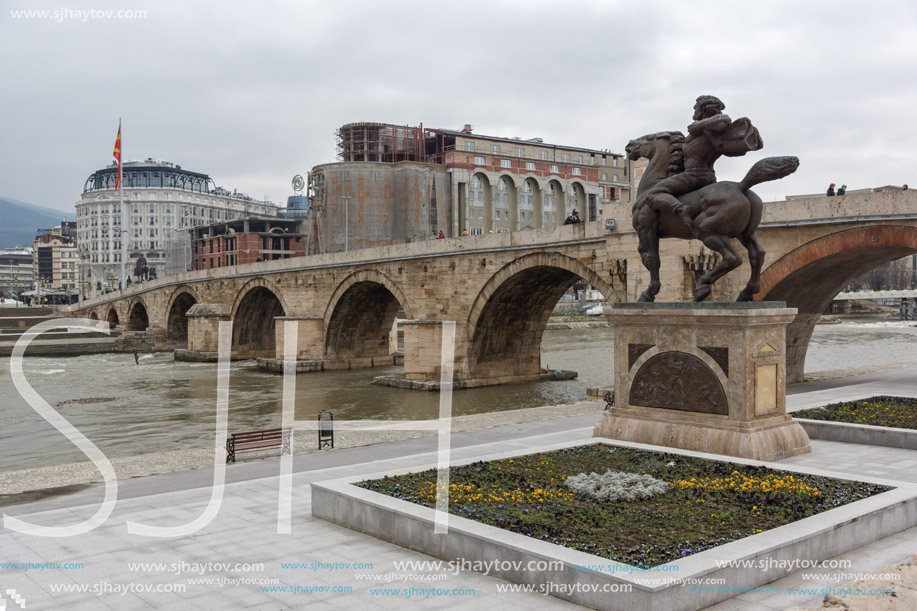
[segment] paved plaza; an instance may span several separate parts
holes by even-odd
[[[28,565],[0,570],[0,588],[7,610],[18,609],[10,590],[30,609],[117,609],[308,609],[337,608],[383,609],[412,608],[535,609],[575,608],[560,599],[533,593],[502,591],[509,583],[471,571],[452,571],[444,566],[402,563],[437,562],[433,558],[312,518],[310,508],[310,482],[426,464],[436,461],[436,436],[294,457],[292,534],[277,534],[279,458],[243,462],[228,468],[223,502],[215,518],[197,533],[177,538],[152,538],[128,534],[126,522],[163,526],[184,525],[201,515],[210,501],[212,470],[202,469],[120,481],[118,503],[106,522],[91,532],[70,538],[44,538],[3,530],[0,534],[0,562]],[[795,605],[818,606],[822,597],[788,593],[789,588],[820,588],[845,582],[838,574],[864,573],[905,561],[917,551],[917,527],[844,554],[853,564],[806,582],[801,570],[774,583],[770,592],[746,592],[710,608],[718,611],[782,609]],[[589,438],[603,404],[596,402],[596,413],[453,434],[453,460]],[[811,453],[783,461],[787,464],[828,470],[850,476],[874,476],[917,483],[917,451],[813,440]],[[883,394],[917,396],[917,366],[891,371],[790,387],[787,399],[789,411],[836,401]],[[75,524],[95,514],[105,489],[99,484],[72,494],[2,508],[3,513],[34,523],[51,526]],[[79,568],[48,567],[45,563],[79,563]]]

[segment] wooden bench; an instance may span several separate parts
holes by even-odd
[[[274,447],[282,447],[282,455],[291,454],[291,429],[276,428],[264,430],[234,433],[226,440],[227,463],[235,462],[236,452],[259,450]]]

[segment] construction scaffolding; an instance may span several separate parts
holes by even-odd
[[[422,125],[418,127],[368,122],[344,124],[336,133],[337,141],[337,156],[340,161],[349,162],[376,162],[393,163],[401,161],[426,161]]]

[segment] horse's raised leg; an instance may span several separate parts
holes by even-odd
[[[721,255],[722,259],[715,268],[701,277],[694,291],[694,302],[700,302],[707,298],[712,291],[714,283],[723,276],[741,265],[743,259],[733,248],[729,238],[724,236],[710,236],[703,240],[704,245]]]
[[[651,277],[650,282],[646,289],[638,298],[638,302],[653,302],[661,288],[660,273],[659,240],[656,230],[655,228],[646,230],[637,230],[638,242],[638,252],[640,253],[642,262],[649,272]]]
[[[748,236],[744,235],[737,236],[739,240],[748,251],[749,261],[752,272],[749,281],[744,289],[740,292],[736,301],[752,301],[756,293],[760,292],[761,288],[760,278],[766,252],[758,240],[755,232]]]

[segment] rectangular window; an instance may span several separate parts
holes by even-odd
[[[476,227],[470,229],[470,234],[473,235],[482,235],[482,228],[478,227]]]
[[[485,165],[485,158],[482,156],[475,156],[474,159],[474,164],[477,165]]]
[[[613,165],[614,167],[618,167],[618,159],[619,158],[615,157],[613,159]]]
[[[500,146],[496,144],[492,144],[491,146],[491,150],[492,154],[496,155],[500,154]]]
[[[465,151],[473,152],[475,149],[474,142],[472,141],[467,141],[464,143]]]
[[[500,165],[504,168],[511,168],[512,164],[511,160],[507,159],[502,159]]]
[[[607,159],[605,155],[603,155],[602,158],[602,164],[603,166],[607,165]]]
[[[525,154],[524,148],[518,147],[516,149],[516,156],[522,158],[520,157],[524,157],[524,152]]]
[[[535,171],[536,167],[536,166],[535,162],[526,162],[526,170],[531,171]]]
[[[563,153],[562,156],[562,160],[564,163],[568,163],[570,160],[570,154],[568,153]]]
[[[573,175],[578,176],[582,176],[582,172],[581,168],[577,167],[574,167],[572,171]]]
[[[548,159],[548,155],[547,151],[540,151],[539,155],[539,159],[543,161],[547,161]]]
[[[550,168],[550,172],[555,174],[559,173],[559,169],[558,165],[551,165]]]
[[[578,162],[579,164],[583,164],[584,163],[584,159],[582,154],[578,155]]]
[[[602,173],[601,176],[602,181],[607,180],[607,173]]]

